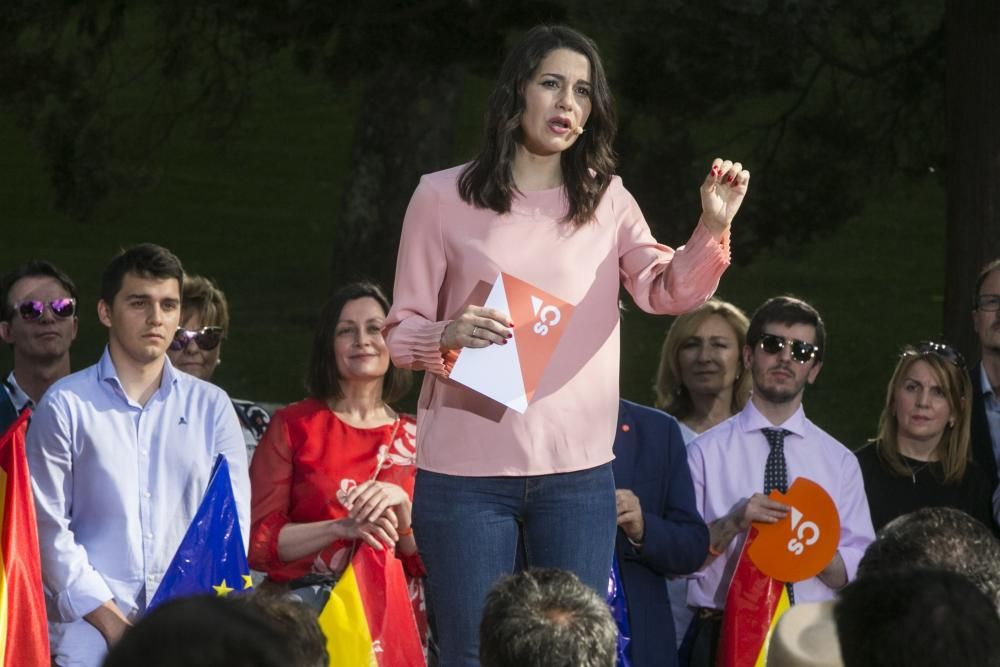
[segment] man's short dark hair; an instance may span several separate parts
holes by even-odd
[[[28,277],[49,277],[59,282],[66,291],[78,302],[78,297],[76,286],[67,274],[48,261],[33,259],[18,266],[0,278],[0,321],[8,321],[13,313],[13,305],[10,300],[10,292],[16,282]]]
[[[965,576],[993,601],[994,606],[1000,611],[1000,544],[987,526],[960,510],[946,507],[931,507],[898,517],[882,528],[867,549],[858,566],[858,577],[879,576],[892,572],[915,567],[945,569]]]
[[[818,347],[815,358],[817,363],[824,359],[826,348],[826,335],[824,322],[816,309],[805,301],[789,296],[778,296],[765,301],[752,315],[747,334],[747,345],[753,347],[757,345],[767,324],[778,323],[787,325],[804,324],[814,326],[816,330],[815,343]]]
[[[229,599],[212,596],[200,596],[173,600],[157,607],[126,632],[120,641],[110,651],[102,667],[171,667],[178,664],[187,667],[227,667],[232,664],[247,667],[302,667],[289,659],[288,639],[258,611]]]
[[[152,243],[142,243],[119,253],[106,267],[101,277],[100,290],[100,298],[110,306],[120,289],[125,275],[130,274],[160,280],[177,279],[179,291],[183,283],[184,272],[180,260],[166,248]]]
[[[911,667],[947,665],[980,666],[1000,666],[1000,618],[990,600],[966,578],[953,572],[930,569],[913,569],[908,571],[887,573],[870,577],[860,577],[843,589],[834,608],[838,636],[845,667]]]
[[[507,577],[496,584],[487,597],[480,629],[480,662],[483,667],[614,667],[616,660],[617,628],[605,601],[570,572],[553,569],[532,569]]]

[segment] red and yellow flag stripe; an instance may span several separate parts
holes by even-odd
[[[19,667],[29,665],[49,666],[50,660],[46,616],[42,585],[35,514],[24,444],[28,415],[26,410],[0,438],[0,667]]]
[[[728,590],[719,647],[717,664],[721,667],[764,667],[766,663],[768,642],[780,616],[791,606],[785,584],[761,572],[751,560],[747,551],[756,535],[756,529],[751,528],[740,555]]]

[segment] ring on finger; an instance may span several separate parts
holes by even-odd
[[[478,330],[478,326],[474,326],[473,331],[472,329],[471,337],[475,338]]]

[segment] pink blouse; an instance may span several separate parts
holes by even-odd
[[[679,314],[699,306],[713,294],[729,261],[728,233],[719,241],[700,223],[686,245],[676,250],[656,243],[636,202],[615,176],[590,222],[581,227],[561,222],[568,205],[563,188],[527,193],[513,200],[511,213],[502,215],[465,204],[458,195],[457,182],[461,166],[424,176],[412,197],[403,224],[394,288],[394,303],[385,323],[390,354],[398,366],[426,371],[418,404],[417,464],[420,469],[460,476],[526,476],[582,470],[610,462],[617,418],[620,345],[618,298],[623,284],[639,307],[650,313]],[[524,415],[447,379],[449,362],[438,347],[442,331],[468,304],[481,305],[501,270],[575,305],[574,313]]]

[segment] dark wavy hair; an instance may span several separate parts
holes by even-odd
[[[479,208],[487,208],[502,214],[509,212],[516,189],[511,168],[521,137],[521,117],[525,107],[524,94],[525,88],[547,55],[555,49],[569,49],[587,57],[591,71],[591,112],[584,132],[560,157],[569,207],[565,220],[581,226],[590,221],[614,173],[616,162],[613,146],[617,125],[613,99],[596,45],[586,36],[566,26],[537,26],[529,31],[507,56],[487,105],[484,142],[478,156],[463,170],[457,185],[463,201]]]
[[[322,308],[314,335],[306,377],[306,387],[310,396],[319,400],[339,399],[343,396],[333,350],[333,343],[336,327],[343,309],[348,302],[357,299],[369,297],[379,303],[386,315],[390,309],[390,303],[381,288],[371,282],[356,282],[345,285],[336,290]],[[382,400],[388,404],[404,396],[410,387],[412,377],[409,371],[397,368],[391,362],[383,381]]]

